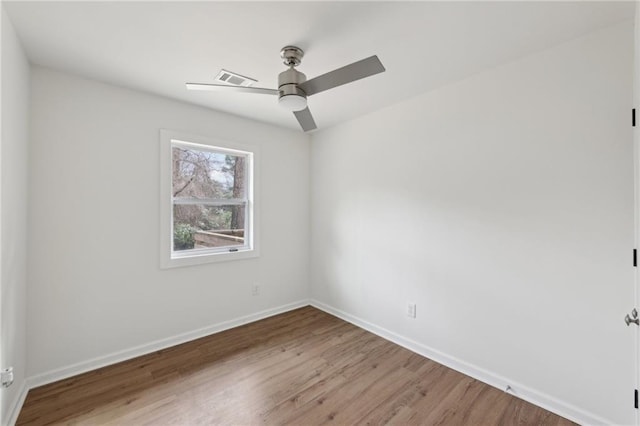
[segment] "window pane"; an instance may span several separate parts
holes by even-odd
[[[223,199],[240,198],[245,198],[246,190],[245,186],[246,158],[221,152],[214,152],[203,150],[199,150],[173,145],[172,152],[173,173],[172,180],[173,184],[172,193],[173,197],[188,198],[219,198]]]
[[[202,248],[242,246],[245,244],[244,239],[245,205],[225,206],[209,206],[195,204],[197,205],[174,205],[174,251],[188,250]]]

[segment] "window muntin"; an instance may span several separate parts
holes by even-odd
[[[172,258],[247,250],[251,250],[251,185],[250,185],[252,153],[212,146],[202,145],[176,140],[171,140],[172,174],[172,239],[171,244]]]

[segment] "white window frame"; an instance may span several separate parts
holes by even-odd
[[[161,269],[184,266],[197,265],[215,262],[254,258],[259,256],[259,212],[257,198],[258,191],[259,151],[257,147],[201,136],[163,129],[160,132],[160,261]],[[228,248],[196,249],[181,251],[173,251],[173,209],[174,205],[172,175],[172,149],[174,145],[189,147],[246,156],[247,176],[247,193],[245,215],[245,245],[241,247],[234,247],[232,252]],[[243,203],[246,200],[229,200],[224,204]]]

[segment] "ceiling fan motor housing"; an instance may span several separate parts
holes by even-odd
[[[278,79],[279,99],[279,103],[293,111],[297,111],[306,108],[306,102],[307,94],[297,86],[306,81],[306,77],[304,73],[297,71],[292,67],[287,70],[280,73]]]

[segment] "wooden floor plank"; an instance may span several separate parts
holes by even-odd
[[[572,422],[434,362],[312,307],[306,307],[54,383],[30,390],[18,419],[17,425],[67,424],[72,425],[239,425],[267,424],[280,425],[360,424],[365,425],[397,424],[402,425],[531,425],[566,426]]]

